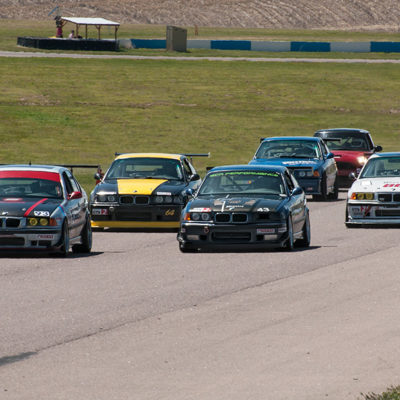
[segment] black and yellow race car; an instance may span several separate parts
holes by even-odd
[[[118,155],[90,195],[90,202],[91,224],[93,228],[111,228],[168,229],[179,228],[180,215],[183,208],[187,202],[191,192],[195,191],[201,183],[201,179],[191,163],[191,156],[208,156],[208,154],[175,154],[153,153],[128,153]]]

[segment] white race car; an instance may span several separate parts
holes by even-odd
[[[391,225],[400,225],[400,152],[382,153],[372,155],[361,171],[359,176],[352,185],[348,193],[346,208],[346,219],[345,223],[348,228],[362,226]]]

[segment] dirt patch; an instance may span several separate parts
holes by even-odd
[[[48,13],[58,4],[62,5],[62,16],[97,17],[102,17],[123,23],[158,24],[188,26],[238,27],[304,29],[380,30],[385,31],[398,31],[400,22],[400,2],[396,0],[117,0],[66,0],[59,2],[52,0],[0,0],[0,18],[7,19],[20,19],[45,20],[49,18]]]

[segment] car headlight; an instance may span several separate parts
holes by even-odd
[[[116,202],[117,200],[117,195],[115,194],[98,194],[96,197],[96,201],[99,202]]]
[[[374,198],[374,193],[370,192],[353,192],[350,197],[353,200],[373,200]]]
[[[368,160],[367,157],[363,156],[359,156],[358,158],[357,156],[357,160],[360,165],[364,165],[367,161]]]
[[[57,224],[56,220],[53,218],[42,218],[44,217],[39,218],[33,217],[29,217],[31,218],[27,218],[26,225],[29,226],[33,227],[40,226],[56,226]]]
[[[191,212],[187,213],[186,212],[184,219],[186,221],[210,221],[212,220],[212,216],[211,213],[203,212],[197,212],[189,213]]]

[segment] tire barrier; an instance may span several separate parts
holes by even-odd
[[[353,52],[364,53],[373,52],[396,53],[400,53],[400,42],[327,42],[279,41],[260,41],[226,40],[204,40],[188,39],[186,48],[226,50],[238,50],[276,52]],[[166,41],[161,39],[130,39],[129,48],[166,49]],[[127,47],[125,38],[124,44],[120,41],[120,47]]]
[[[53,38],[31,37],[17,37],[17,45],[34,48],[50,50],[78,50],[101,51],[117,51],[119,48],[118,41],[112,40],[83,39],[73,39]]]

